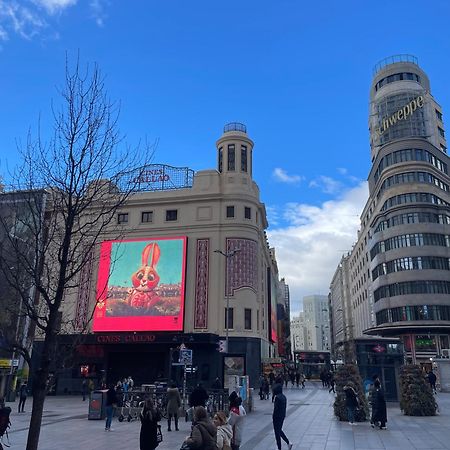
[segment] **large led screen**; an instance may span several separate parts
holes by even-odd
[[[94,332],[115,331],[183,331],[185,281],[186,238],[186,237],[155,238],[115,241],[104,241],[101,246],[97,291],[98,301],[94,315],[93,326]]]

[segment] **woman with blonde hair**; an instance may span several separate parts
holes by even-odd
[[[232,426],[228,424],[226,414],[222,411],[218,411],[215,415],[213,419],[213,423],[214,423],[217,429],[217,448],[220,450],[231,450],[231,443],[233,436]]]
[[[155,450],[159,443],[157,438],[158,430],[158,423],[161,419],[160,413],[155,407],[152,399],[146,399],[144,405],[144,407],[140,415],[141,422],[140,441],[140,450]]]

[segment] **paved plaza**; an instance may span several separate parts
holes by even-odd
[[[438,393],[437,398],[441,414],[434,417],[407,417],[402,415],[397,404],[390,404],[388,411],[388,430],[373,430],[368,423],[360,423],[355,426],[351,426],[334,418],[332,408],[333,396],[315,382],[307,384],[306,390],[286,388],[285,393],[288,399],[288,410],[284,430],[293,444],[293,450],[328,450],[427,449],[450,449],[450,394]],[[104,432],[104,422],[87,420],[87,401],[83,402],[80,397],[47,397],[39,449],[45,450],[139,450],[139,435],[140,425],[138,421],[119,423],[115,418],[113,424],[114,432]],[[247,416],[241,450],[276,450],[271,422],[272,402],[255,399],[255,411]],[[26,414],[19,414],[14,410],[12,417],[12,428],[10,432],[11,450],[24,450],[30,413],[31,401],[26,404]],[[190,431],[190,425],[182,419],[179,432],[166,432],[166,422],[161,422],[165,441],[157,448],[161,450],[178,450],[184,438]],[[10,406],[17,408],[17,403]],[[287,447],[283,442],[283,449]]]

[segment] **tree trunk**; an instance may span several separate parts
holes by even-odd
[[[47,382],[50,366],[50,360],[49,356],[53,343],[56,338],[52,335],[48,334],[44,342],[44,346],[41,358],[41,365],[33,381],[33,404],[27,443],[26,450],[37,450],[38,448],[41,427],[45,400],[47,387]]]

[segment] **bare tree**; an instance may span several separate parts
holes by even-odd
[[[44,143],[40,130],[35,141],[29,136],[26,144],[21,150],[23,163],[14,175],[12,184],[0,196],[0,204],[8,206],[10,213],[0,214],[0,274],[12,296],[2,302],[23,325],[9,333],[4,323],[3,343],[30,363],[30,343],[27,330],[35,330],[43,342],[39,367],[34,368],[33,389],[33,405],[26,450],[36,450],[38,446],[48,376],[59,333],[80,330],[80,324],[75,324],[67,312],[68,300],[87,283],[92,281],[85,275],[99,254],[98,245],[105,237],[116,238],[120,236],[120,230],[116,222],[117,213],[136,189],[140,171],[151,156],[151,147],[123,148],[117,124],[119,110],[116,104],[110,101],[105,91],[104,80],[97,66],[82,72],[78,62],[72,70],[67,63],[65,83],[60,92],[63,104],[59,107],[52,106],[54,129],[49,143]],[[87,325],[89,317],[82,325],[83,331]]]

